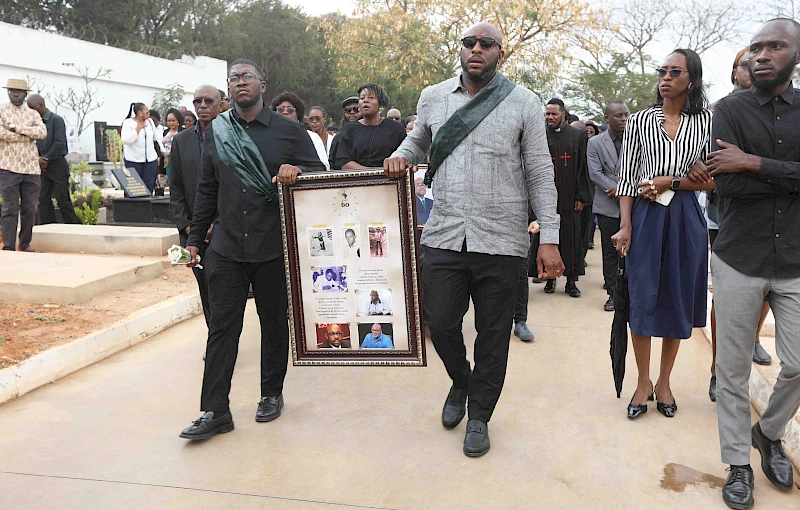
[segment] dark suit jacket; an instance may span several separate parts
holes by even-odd
[[[186,227],[191,225],[192,217],[201,167],[201,145],[197,134],[193,128],[184,130],[175,135],[172,142],[170,168],[170,200],[176,225],[179,231],[183,232]]]
[[[345,348],[350,349],[351,347],[351,342],[348,340],[343,340],[341,343],[341,348]],[[319,345],[318,348],[333,348],[328,340],[325,340],[323,344]]]
[[[593,204],[593,213],[615,218],[620,218],[619,203],[609,198],[604,190],[617,187],[619,179],[619,160],[609,130],[589,139],[587,153],[589,176],[595,188],[595,196]]]
[[[422,225],[427,223],[434,203],[434,201],[424,196],[424,208],[422,205],[422,200],[415,194],[416,204],[416,212],[418,224]]]

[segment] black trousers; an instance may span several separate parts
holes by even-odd
[[[13,251],[17,249],[17,228],[19,223],[19,250],[24,250],[28,248],[32,239],[32,231],[35,221],[41,184],[39,175],[19,174],[0,168],[0,193],[3,200],[2,209],[0,213],[0,231],[2,235],[3,249]]]
[[[537,253],[533,251],[533,234],[528,233],[529,237],[531,241],[527,258],[524,261],[520,269],[520,273],[519,280],[516,292],[515,309],[513,319],[514,324],[521,322],[527,322],[528,314],[529,290],[529,280],[528,282],[530,260],[534,268],[536,267],[536,261]]]
[[[605,284],[609,297],[613,297],[613,292],[616,287],[618,262],[618,255],[612,243],[611,237],[619,231],[620,227],[620,219],[597,214],[597,218],[601,234],[601,241],[603,265],[603,273]]]
[[[238,353],[239,340],[242,330],[249,286],[252,285],[261,327],[261,396],[276,396],[281,395],[288,362],[289,332],[287,317],[287,299],[283,258],[267,262],[251,263],[237,262],[222,256],[209,247],[202,264],[206,273],[211,313],[201,400],[201,411],[225,412],[229,410],[229,395],[233,373]]]
[[[592,204],[586,204],[581,212],[583,238],[583,246],[584,260],[585,260],[589,245],[593,238],[594,232],[594,215],[592,211]]]
[[[208,294],[208,285],[206,279],[205,269],[202,270],[195,267],[192,270],[198,284],[199,291],[204,315],[207,326],[210,328],[210,310]],[[199,248],[199,255],[201,259],[200,265],[205,266],[205,260],[208,243],[203,243]],[[188,241],[188,236],[184,231],[179,231],[180,246],[185,247]]]
[[[47,169],[41,175],[41,189],[39,197],[39,224],[48,224],[57,222],[51,198],[55,198],[60,210],[64,223],[69,224],[81,224],[81,220],[76,214],[70,197],[69,186],[70,173],[67,161],[63,157],[49,162]]]
[[[455,387],[467,389],[469,397],[468,418],[489,422],[500,395],[505,378],[515,295],[524,259],[520,257],[449,251],[423,246],[422,279],[425,290],[424,314],[431,333],[432,341]],[[471,374],[462,332],[463,318],[468,309],[470,297],[474,303],[476,336],[474,348],[475,365]]]

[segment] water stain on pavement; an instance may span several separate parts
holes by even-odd
[[[676,492],[682,492],[690,485],[705,485],[711,488],[718,489],[723,487],[725,483],[725,479],[698,471],[683,465],[673,463],[669,463],[664,468],[660,486],[664,489]]]

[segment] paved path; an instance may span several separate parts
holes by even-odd
[[[562,280],[555,295],[544,295],[541,286],[531,286],[531,321],[537,340],[531,345],[512,339],[507,383],[490,427],[492,449],[484,458],[470,459],[461,454],[464,425],[448,432],[439,425],[440,410],[450,383],[430,343],[428,368],[338,367],[290,367],[286,382],[284,415],[273,423],[257,424],[253,418],[258,397],[257,315],[250,303],[231,398],[236,430],[196,445],[177,438],[179,431],[197,417],[205,330],[202,318],[190,320],[111,358],[0,407],[0,509],[186,509],[190,508],[271,509],[377,508],[382,509],[659,508],[724,509],[716,484],[725,473],[719,457],[715,407],[707,398],[710,347],[699,332],[681,346],[672,386],[680,408],[675,419],[665,419],[651,404],[649,413],[633,423],[624,414],[635,384],[635,367],[631,354],[623,399],[615,399],[608,355],[610,314],[603,312],[598,248],[589,252],[589,275],[581,280],[582,299],[573,299],[564,294]],[[756,508],[800,509],[800,494],[779,494],[756,468]],[[471,311],[464,329],[468,342],[474,339]],[[659,342],[654,342],[653,373],[657,373]]]

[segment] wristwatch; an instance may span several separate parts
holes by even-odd
[[[680,189],[680,185],[681,183],[680,178],[676,177],[672,179],[672,182],[670,188],[672,191]]]

